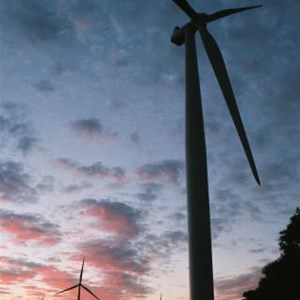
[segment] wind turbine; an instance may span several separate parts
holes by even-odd
[[[195,40],[194,34],[199,31],[202,41],[224,97],[235,126],[254,177],[259,185],[260,181],[251,150],[240,115],[223,58],[220,50],[215,40],[207,29],[207,24],[211,22],[236,13],[260,7],[261,5],[222,10],[209,15],[205,13],[199,13],[192,8],[186,0],[171,0],[178,5],[191,20],[181,28],[175,27],[173,34],[171,38],[171,42],[179,46],[185,43],[185,51],[186,101],[186,156],[187,190],[188,221],[189,239],[190,286],[191,300],[214,300],[211,240],[209,197],[207,170],[206,147],[203,117]]]
[[[99,298],[93,293],[85,286],[82,284],[82,280],[84,264],[84,258],[83,261],[82,266],[79,279],[79,283],[69,288],[63,290],[59,292],[54,295],[55,296],[57,295],[73,289],[78,288],[78,293],[77,300],[80,300],[80,296],[81,288],[85,289],[85,290],[97,299],[100,300],[100,298]]]

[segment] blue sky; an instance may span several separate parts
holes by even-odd
[[[3,299],[40,299],[45,293],[48,300],[57,291],[76,283],[83,255],[86,259],[84,282],[103,299],[157,299],[162,291],[165,299],[189,299],[184,144],[184,48],[169,43],[173,28],[185,24],[188,20],[172,1],[42,0],[5,0],[0,3],[1,20],[0,157],[1,241],[1,294]],[[216,300],[240,299],[243,291],[256,285],[261,267],[278,256],[277,237],[299,204],[299,65],[299,2],[291,1],[270,1],[263,2],[264,7],[209,24],[209,29],[217,41],[223,53],[262,183],[260,187],[256,185],[199,37],[197,42],[206,131],[210,190]],[[256,2],[233,1],[189,1],[195,9],[210,13],[220,9],[261,4]]]

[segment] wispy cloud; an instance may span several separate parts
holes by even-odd
[[[80,245],[80,249],[88,258],[89,263],[100,270],[104,277],[103,284],[99,292],[101,295],[107,295],[107,298],[116,300],[126,296],[129,298],[143,297],[151,291],[143,279],[143,276],[146,275],[149,270],[149,261],[145,258],[140,250],[133,244],[124,240],[93,240]]]
[[[145,296],[152,292],[152,290],[141,277],[128,273],[112,272],[108,272],[105,277],[103,281],[103,288],[99,288],[99,294],[102,293],[104,299],[105,295],[107,299],[117,300],[122,298],[122,297],[131,299],[129,297],[136,298],[145,298]]]
[[[72,171],[81,176],[88,177],[94,177],[102,179],[106,178],[111,179],[119,183],[123,183],[125,179],[125,172],[123,168],[119,167],[114,167],[110,168],[106,166],[101,162],[96,162],[91,165],[86,166],[79,163],[75,161],[65,158],[59,158],[61,159],[57,159],[57,163],[62,167],[68,170]]]
[[[48,175],[42,177],[40,182],[36,185],[36,190],[39,192],[51,192],[55,190],[56,182],[56,181],[55,177]]]
[[[61,236],[57,225],[54,224],[47,221],[42,217],[38,215],[28,214],[19,214],[12,212],[8,211],[0,210],[1,226],[2,231],[7,234],[13,244],[25,244],[30,242],[34,242],[40,245],[45,246],[53,246],[61,241]]]
[[[55,267],[49,265],[36,263],[30,260],[25,258],[19,259],[15,259],[8,257],[0,257],[0,261],[2,268],[0,271],[0,281],[2,285],[8,287],[14,284],[20,284],[29,295],[34,292],[40,294],[39,290],[36,284],[37,282],[42,283],[49,287],[53,289],[61,289],[65,287],[75,283],[75,279],[70,273],[60,270]],[[42,292],[46,293],[45,288]]]
[[[178,183],[178,180],[184,166],[184,163],[180,160],[165,160],[163,161],[155,163],[147,164],[146,164],[142,166],[137,170],[137,174],[140,180],[144,181],[148,181],[161,180],[161,179],[165,180],[174,184]]]
[[[62,192],[67,193],[72,193],[79,192],[86,189],[91,188],[93,185],[91,183],[84,181],[81,182],[77,184],[71,184],[64,186],[61,188]]]
[[[17,202],[31,202],[36,200],[36,191],[31,184],[31,176],[25,171],[24,166],[20,163],[15,162],[11,161],[0,161],[0,199],[4,201]]]
[[[135,273],[133,274],[141,275],[145,273],[148,269],[148,264],[136,247],[130,242],[123,240],[94,240],[80,245],[80,248],[86,255],[89,259],[90,263],[99,268],[106,271],[113,271]]]
[[[46,6],[44,2],[34,0],[26,4],[24,2],[10,1],[4,4],[2,8],[6,11],[6,15],[7,17],[4,24],[6,25],[6,22],[11,25],[13,24],[15,28],[21,32],[31,43],[40,43],[44,42],[55,41],[63,36],[67,33],[72,33],[72,25],[69,21],[64,11],[55,10],[56,6],[52,3],[48,1]]]
[[[25,107],[21,105],[11,102],[4,102],[0,104],[1,113],[0,114],[0,132],[1,144],[6,143],[1,147],[7,147],[10,143],[16,150],[21,151],[23,155],[30,153],[38,144],[38,140],[35,134],[32,124],[27,120],[26,111]]]
[[[85,119],[81,119],[70,122],[69,125],[72,130],[73,131],[83,137],[90,139],[99,139],[103,140],[108,141],[114,140],[117,136],[117,133],[111,131],[104,127],[100,120],[96,118],[89,118]]]
[[[44,93],[51,93],[55,91],[55,89],[52,83],[48,80],[42,80],[33,85],[39,92]]]
[[[124,238],[128,239],[136,237],[142,230],[141,221],[141,212],[134,208],[124,203],[118,202],[113,202],[106,200],[102,200],[89,199],[83,200],[80,204],[84,209],[83,214],[86,216],[93,217],[97,222],[99,230],[106,232],[112,233],[118,238]]]
[[[166,233],[165,236],[166,240],[169,240],[173,246],[174,245],[177,243],[183,242],[187,243],[188,239],[188,237],[187,233],[179,230],[175,231],[171,231]]]
[[[255,287],[257,284],[262,273],[257,269],[253,269],[247,273],[236,276],[226,278],[216,279],[215,282],[216,295],[219,300],[238,300],[242,299],[242,296],[244,292]]]
[[[1,267],[0,274],[1,274],[0,279],[1,284],[5,285],[9,285],[21,282],[24,282],[29,279],[32,279],[35,275],[34,271],[32,269],[32,265],[29,265],[24,262],[25,261],[13,259],[9,257],[0,257],[0,260],[2,268]]]
[[[134,132],[132,132],[129,137],[130,137],[131,142],[135,144],[136,145],[140,145],[141,141],[141,137],[139,133],[136,131]]]
[[[169,266],[170,260],[173,253],[177,251],[178,252],[183,250],[186,251],[188,243],[188,237],[187,233],[183,230],[178,229],[170,230],[166,230],[159,234],[146,234],[142,240],[140,241],[140,245],[151,260],[159,261],[161,263],[161,267],[165,266]],[[165,257],[168,256],[168,259]]]
[[[145,183],[140,185],[141,191],[141,192],[135,194],[135,197],[142,201],[152,201],[158,198],[160,192],[163,190],[164,186],[161,184],[156,183],[152,182],[148,182],[150,183]]]

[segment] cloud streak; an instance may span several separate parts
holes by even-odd
[[[67,193],[72,193],[79,192],[86,189],[91,188],[93,185],[91,183],[83,181],[77,184],[70,184],[62,187],[62,192]]]
[[[93,177],[103,179],[107,178],[119,183],[124,183],[125,177],[125,172],[123,168],[119,167],[114,167],[110,168],[106,166],[101,162],[97,162],[87,166],[81,164],[75,161],[65,158],[59,158],[61,159],[57,159],[57,161],[58,165],[67,170],[72,171],[76,174],[77,174],[84,177]]]
[[[67,33],[72,32],[72,26],[67,18],[65,13],[56,9],[58,7],[53,3],[47,1],[47,3],[34,0],[28,3],[11,0],[13,1],[6,2],[2,4],[2,8],[6,13],[6,21],[11,24],[25,36],[27,40],[33,43],[43,43],[59,39]]]
[[[1,285],[7,287],[18,284],[23,287],[26,293],[30,294],[39,295],[47,293],[47,289],[39,289],[37,283],[41,283],[45,284],[49,288],[48,293],[58,290],[75,283],[75,279],[72,275],[67,272],[59,270],[55,267],[49,265],[36,263],[29,260],[25,258],[19,259],[15,259],[8,257],[2,256],[4,257],[0,257],[0,262],[2,266],[0,273],[0,279]]]
[[[161,179],[171,183],[176,184],[178,183],[179,177],[183,170],[184,164],[181,160],[165,160],[156,163],[146,164],[140,167],[137,171],[138,178],[142,181],[146,181],[147,182],[157,180],[161,180]]]
[[[31,176],[25,171],[24,166],[20,163],[15,162],[11,161],[0,161],[0,198],[2,201],[15,202],[32,202],[36,200],[36,193],[35,189],[31,185]]]
[[[0,105],[1,112],[0,115],[0,137],[2,141],[1,144],[5,141],[6,144],[2,147],[7,147],[9,141],[15,149],[19,151],[24,155],[28,154],[37,147],[39,141],[35,135],[35,132],[31,123],[26,120],[25,106],[20,105],[13,102],[2,102]]]
[[[102,200],[88,199],[81,201],[80,205],[85,209],[82,214],[86,216],[91,217],[96,220],[99,230],[111,233],[117,237],[118,239],[123,238],[131,239],[135,237],[142,231],[141,220],[141,212],[134,208],[126,204],[119,202],[113,202],[106,200]]]
[[[159,196],[159,193],[163,190],[164,186],[160,184],[152,182],[147,183],[141,184],[140,188],[141,188],[142,191],[138,193],[135,194],[135,197],[142,201],[152,201],[156,200]]]
[[[80,251],[86,254],[90,264],[99,269],[104,276],[103,285],[99,290],[99,295],[106,295],[108,299],[127,299],[146,296],[151,290],[146,284],[143,279],[143,277],[149,270],[149,262],[133,244],[124,240],[93,240],[80,245]]]
[[[256,286],[261,275],[260,271],[256,269],[252,269],[249,273],[245,273],[237,276],[221,279],[216,279],[215,284],[216,294],[219,300],[239,300],[242,298],[242,294],[246,291]]]
[[[0,210],[1,226],[2,231],[7,234],[10,238],[11,242],[15,244],[26,244],[30,242],[37,243],[42,246],[53,246],[61,241],[61,236],[57,226],[45,220],[41,216],[37,215],[29,214],[19,214],[12,212],[8,211]]]
[[[116,132],[112,132],[105,128],[102,124],[100,120],[96,118],[90,118],[86,119],[81,119],[70,122],[69,125],[73,132],[77,133],[78,134],[83,137],[90,139],[98,139],[108,141],[113,140],[117,137],[117,133]]]

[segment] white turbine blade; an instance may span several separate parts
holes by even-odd
[[[73,289],[79,286],[79,284],[76,284],[76,285],[66,289],[62,290],[63,291],[58,292],[55,294],[53,295],[57,295],[65,292]]]
[[[100,298],[99,298],[92,292],[86,287],[83,285],[80,286],[83,288],[93,296],[97,299],[100,300]]]

